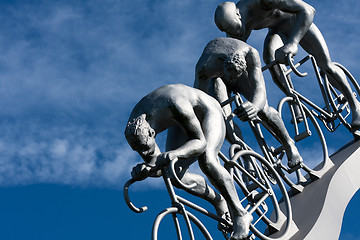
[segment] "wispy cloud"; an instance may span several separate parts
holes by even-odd
[[[10,124],[1,127],[2,135],[0,138],[0,150],[2,154],[0,161],[0,185],[4,186],[21,184],[19,185],[38,183],[49,183],[68,184],[82,186],[104,186],[121,187],[125,180],[130,177],[130,170],[139,160],[137,156],[125,143],[117,140],[117,136],[109,134],[97,129],[89,129],[78,125],[50,126],[39,126],[29,122],[27,126],[22,126]]]
[[[111,0],[79,2],[73,1],[14,1],[0,3],[0,150],[0,186],[8,185],[42,183],[59,183],[63,184],[116,186],[122,181],[126,180],[133,165],[139,161],[139,157],[128,147],[123,136],[124,127],[131,110],[137,101],[153,89],[165,84],[179,82],[192,86],[194,75],[194,67],[205,45],[211,40],[225,35],[218,31],[213,21],[214,10],[221,1],[216,0],[182,1],[123,1]],[[346,52],[352,51],[344,61],[352,62],[360,61],[352,48],[357,48],[359,29],[355,27],[356,16],[350,19],[345,9],[354,12],[360,5],[357,1],[351,0],[352,8],[338,9],[336,17],[343,24],[353,25],[354,32],[347,34],[350,43],[341,48],[339,36],[330,30],[344,31],[342,27],[336,24],[324,28],[325,35],[330,33],[329,45],[336,46],[334,55],[340,58],[345,58]],[[249,43],[262,52],[262,45],[266,30],[254,32]],[[274,95],[276,86],[268,84],[269,97],[274,105],[281,94]],[[323,8],[318,10],[316,20],[321,22],[329,11]],[[334,5],[336,1],[329,1]]]

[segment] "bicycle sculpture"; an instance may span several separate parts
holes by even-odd
[[[287,84],[288,96],[279,101],[278,108],[279,113],[284,112],[284,103],[288,103],[291,119],[283,120],[291,123],[296,133],[294,139],[298,142],[315,135],[317,139],[321,143],[323,159],[321,167],[315,170],[301,163],[301,169],[309,175],[310,179],[306,179],[299,169],[295,171],[297,177],[296,181],[289,176],[292,171],[283,164],[284,151],[282,146],[274,147],[268,145],[263,133],[264,129],[277,137],[269,129],[262,127],[260,119],[247,121],[261,149],[263,156],[252,150],[244,141],[240,140],[239,144],[232,144],[229,151],[229,157],[219,151],[219,156],[223,161],[225,167],[229,172],[236,186],[237,191],[245,210],[252,214],[254,219],[250,227],[251,234],[250,239],[256,236],[260,239],[281,239],[288,234],[291,220],[291,207],[287,191],[281,180],[283,180],[292,188],[293,194],[299,193],[309,181],[318,179],[330,168],[332,164],[328,157],[327,149],[324,137],[315,117],[321,120],[329,131],[335,131],[341,123],[351,131],[351,125],[346,122],[349,112],[347,101],[332,87],[327,78],[317,67],[315,59],[309,55],[294,65],[293,60],[289,58],[289,69],[284,69],[283,77]],[[174,181],[185,189],[190,189],[195,186],[189,186],[181,182],[174,171],[177,159],[173,159],[168,167],[161,167],[161,173],[172,203],[171,207],[164,210],[157,216],[153,225],[152,238],[158,240],[159,225],[167,215],[172,215],[178,238],[182,239],[182,232],[178,218],[180,214],[185,221],[190,240],[195,238],[192,221],[206,239],[212,239],[210,233],[202,223],[188,208],[192,209],[213,219],[223,226],[221,230],[226,240],[230,238],[232,231],[232,221],[228,218],[223,218],[183,198],[176,194],[170,179]],[[308,60],[312,61],[325,104],[323,109],[296,91],[289,75],[292,72],[301,77],[306,77],[305,73],[301,73],[296,69]],[[124,196],[129,208],[138,213],[146,211],[147,207],[137,208],[131,203],[128,193],[129,186],[137,181],[133,179],[127,182],[124,187]],[[235,102],[235,109],[239,108],[243,102],[239,94],[237,94],[221,104],[224,106]],[[350,73],[343,66],[336,64],[342,68],[353,84],[358,93],[360,87]],[[283,199],[286,211],[281,211],[279,205],[279,199]],[[263,71],[278,63],[274,62],[262,68]],[[250,172],[245,166],[249,160],[252,167]],[[237,115],[233,113],[226,120],[230,121]],[[277,238],[272,238],[270,234],[277,232]],[[160,169],[153,169],[154,173]],[[312,107],[311,112],[307,106]],[[335,121],[340,121],[336,125]]]
[[[285,153],[280,141],[278,147],[269,146],[263,134],[264,130],[270,132],[276,140],[276,135],[265,126],[261,127],[263,122],[259,119],[248,120],[249,125],[263,154],[263,157],[251,149],[241,138],[237,144],[231,144],[228,157],[220,151],[219,156],[234,182],[241,203],[244,209],[254,217],[250,227],[250,234],[249,239],[254,239],[256,235],[260,239],[287,239],[292,217],[291,207],[287,190],[283,184],[283,180],[290,186],[294,194],[301,192],[306,184],[321,177],[332,165],[328,157],[327,149],[324,137],[315,117],[320,119],[330,131],[334,131],[342,123],[351,130],[351,126],[345,122],[349,114],[342,111],[347,111],[347,101],[339,94],[333,88],[327,80],[326,75],[322,74],[316,67],[316,61],[312,56],[308,56],[295,65],[289,57],[290,69],[283,70],[283,76],[287,83],[288,96],[280,101],[278,107],[279,113],[284,112],[284,102],[288,103],[291,119],[286,120],[294,126],[296,135],[294,138],[298,143],[307,138],[316,136],[317,140],[321,143],[323,157],[321,167],[315,170],[301,162],[300,169],[296,170],[296,181],[290,176],[293,171],[282,163]],[[191,190],[196,184],[188,185],[180,180],[175,170],[175,164],[179,159],[175,158],[170,161],[169,166],[158,167],[151,170],[152,173],[160,171],[170,198],[172,205],[161,212],[156,218],[153,225],[152,234],[152,240],[159,239],[160,224],[168,214],[172,216],[178,239],[182,239],[184,232],[180,225],[179,217],[184,219],[188,236],[194,240],[196,236],[192,227],[197,227],[206,239],[213,239],[210,233],[204,225],[195,215],[193,211],[200,213],[217,221],[221,227],[220,229],[225,239],[230,239],[233,231],[233,225],[229,217],[223,218],[184,198],[175,193],[172,182],[184,189]],[[327,103],[326,108],[320,108],[295,90],[289,75],[292,71],[304,78],[306,74],[301,73],[296,69],[309,59],[312,61],[319,85],[322,90],[324,99]],[[236,94],[221,104],[222,107],[235,103],[234,112],[225,119],[228,121],[232,121],[243,102],[239,94]],[[138,213],[146,211],[146,207],[138,208],[134,206],[130,200],[128,190],[130,185],[140,179],[131,179],[124,185],[124,197],[130,209]],[[359,88],[355,80],[346,69],[341,67],[358,90]],[[262,68],[263,72],[278,63],[274,62]],[[280,211],[279,202],[280,198],[284,203],[284,209]],[[304,171],[309,175],[308,180],[300,171]],[[336,120],[341,122],[337,125],[333,124]],[[332,106],[332,112],[326,111]],[[276,237],[272,237],[272,233],[277,233]],[[312,107],[312,111],[305,105]],[[251,169],[247,167],[250,163]],[[321,113],[316,114],[315,110]]]
[[[309,138],[308,142],[315,144],[321,149],[318,159],[313,166],[307,166],[306,162],[301,163],[301,169],[296,170],[296,181],[291,175],[291,170],[283,164],[284,151],[279,139],[277,143],[281,146],[269,146],[263,135],[263,130],[270,132],[275,139],[276,135],[259,121],[249,121],[249,124],[263,155],[274,167],[282,178],[292,189],[293,194],[300,193],[307,184],[322,177],[333,165],[328,156],[328,152],[325,138],[319,125],[316,119],[319,119],[330,132],[334,132],[340,125],[343,125],[358,139],[358,131],[353,129],[347,121],[351,113],[348,102],[341,93],[332,86],[328,80],[327,75],[322,72],[318,67],[315,58],[310,54],[294,65],[292,55],[288,55],[288,62],[289,68],[281,66],[282,80],[285,84],[285,92],[287,96],[280,100],[278,104],[278,111],[284,122],[288,123],[289,132],[294,132],[293,137],[299,147],[304,140]],[[307,73],[301,73],[297,68],[310,60],[311,61],[323,101],[324,107],[320,107],[316,104],[295,90],[294,86],[290,76],[293,71],[300,78],[308,77]],[[360,98],[360,88],[356,80],[346,68],[339,63],[335,63],[346,75],[351,85],[354,97]],[[236,102],[236,107],[241,106],[242,102],[240,96],[235,96],[230,100]],[[264,71],[279,63],[275,61],[261,68]],[[223,105],[227,104],[231,101],[226,101]]]
[[[307,132],[314,131],[318,135],[312,135],[298,134],[295,138],[296,144],[289,134],[281,117],[277,111],[267,104],[267,95],[264,81],[261,69],[261,63],[257,50],[240,40],[231,38],[216,38],[208,43],[205,48],[196,65],[195,81],[194,86],[202,90],[216,98],[219,102],[223,102],[224,115],[227,120],[227,139],[232,143],[239,143],[243,146],[246,145],[242,139],[241,134],[238,127],[239,123],[235,123],[232,119],[234,115],[230,114],[232,108],[236,114],[241,121],[248,121],[253,133],[263,155],[274,167],[287,184],[292,188],[293,194],[301,192],[304,186],[313,180],[319,179],[330,167],[331,163],[328,157],[327,147],[321,129],[312,115],[306,113]],[[317,143],[321,154],[319,163],[323,163],[320,169],[313,170],[313,166],[308,167],[306,163],[308,160],[303,161],[301,156],[304,152],[299,151],[298,147],[305,144],[310,140],[313,144]],[[269,133],[269,137],[275,138],[277,141],[270,142],[269,139],[265,139],[260,126],[264,126]],[[237,94],[238,96],[225,100],[229,97],[231,92]],[[246,98],[246,102],[240,101],[239,93]],[[234,99],[236,104],[233,108],[230,104]],[[266,69],[273,67],[275,63],[265,68]],[[285,158],[287,159],[288,167],[284,163]],[[308,179],[305,178],[304,174],[310,175]],[[277,144],[273,148],[271,144]],[[292,174],[295,170],[296,176]]]
[[[329,82],[327,74],[319,69],[315,58],[311,55],[306,56],[296,64],[294,66],[293,60],[291,55],[289,55],[287,60],[290,67],[289,69],[282,66],[281,76],[282,80],[285,84],[285,93],[287,96],[280,101],[278,105],[278,110],[281,114],[284,103],[288,103],[291,110],[291,115],[296,134],[295,140],[296,139],[302,138],[303,135],[308,135],[307,131],[301,133],[297,130],[300,123],[307,125],[307,121],[302,117],[308,112],[320,120],[324,125],[328,131],[333,132],[341,125],[344,125],[357,138],[357,129],[354,129],[347,120],[351,113],[349,104],[345,97]],[[303,78],[309,75],[306,73],[301,73],[298,68],[309,60],[311,61],[323,101],[324,106],[320,107],[297,91],[295,90],[294,85],[289,76],[293,72],[299,77]],[[360,93],[360,89],[359,85],[353,76],[345,67],[338,63],[333,63],[344,72],[347,78],[354,97],[355,98],[359,99]],[[274,62],[263,68],[263,72],[278,63]],[[306,106],[310,107],[311,111],[306,107]]]
[[[260,155],[253,151],[245,150],[241,150],[239,145],[234,144],[230,148],[230,159],[220,152],[219,155],[237,185],[238,193],[242,198],[241,202],[247,211],[254,216],[254,220],[250,227],[252,234],[248,239],[254,239],[254,235],[261,239],[267,240],[274,239],[284,239],[289,230],[292,217],[290,201],[285,188],[281,181],[280,177],[267,160]],[[161,222],[165,220],[167,215],[171,215],[178,239],[183,239],[185,233],[189,239],[195,239],[193,227],[196,226],[207,240],[213,239],[207,229],[202,223],[188,208],[193,210],[217,221],[225,226],[221,230],[225,239],[230,239],[232,231],[232,223],[227,219],[221,218],[215,214],[203,208],[176,194],[172,183],[171,178],[175,180],[177,184],[181,185],[185,188],[195,187],[186,185],[180,181],[175,172],[175,165],[178,159],[174,159],[168,166],[161,169],[163,179],[171,201],[171,206],[160,212],[153,223],[152,234],[152,240],[159,240],[159,229]],[[131,178],[125,185],[123,191],[125,200],[129,208],[136,213],[141,213],[146,211],[147,207],[138,208],[131,202],[128,191],[130,186],[137,181]],[[242,159],[247,156],[251,158],[255,171],[250,173],[244,168]],[[278,185],[271,184],[265,175],[270,173]],[[284,203],[285,209],[281,210],[278,202],[281,198]],[[179,217],[185,220],[185,226],[180,226]],[[267,235],[275,232],[280,233],[277,237],[272,237]],[[170,236],[164,236],[164,239],[169,239]],[[265,167],[267,173],[263,172]],[[153,169],[154,172],[159,169]],[[276,190],[272,189],[276,186]]]
[[[306,138],[310,138],[312,142],[316,141],[320,142],[322,157],[318,163],[321,163],[315,171],[312,167],[307,166],[306,162],[302,162],[299,169],[294,170],[284,165],[283,159],[286,155],[283,146],[274,133],[264,125],[260,119],[252,120],[248,120],[249,126],[264,157],[277,172],[287,185],[291,186],[291,194],[294,195],[302,192],[304,187],[311,182],[320,178],[332,165],[332,163],[328,156],[327,146],[322,132],[315,118],[304,108],[306,112],[306,116],[305,121],[310,121],[306,124],[308,128],[307,135],[301,134],[302,138],[296,138],[297,142]],[[233,103],[235,103],[235,109],[239,108],[243,102],[242,98],[238,93],[228,100],[222,103],[222,106]],[[238,140],[243,149],[250,150],[254,150],[246,144],[243,140]],[[269,180],[274,184],[277,183],[265,169],[265,173]],[[276,147],[268,144],[270,135],[276,140],[271,142],[273,144],[277,143]],[[231,122],[235,115],[234,113],[226,119]],[[263,132],[265,131],[269,132],[266,139],[265,138]],[[307,177],[303,175],[307,173]],[[298,142],[297,145],[301,145]]]
[[[215,22],[219,29],[226,32],[229,38],[217,38],[209,42],[197,63],[194,89],[180,84],[167,85],[155,90],[140,100],[131,113],[125,133],[128,142],[133,149],[138,152],[145,162],[133,167],[132,178],[124,186],[124,198],[129,208],[137,213],[146,211],[147,207],[138,208],[130,201],[129,188],[133,183],[152,177],[162,177],[172,205],[160,212],[153,223],[152,240],[161,239],[161,227],[170,215],[176,231],[177,240],[187,236],[192,240],[198,237],[198,233],[208,240],[213,239],[212,234],[198,217],[199,213],[214,220],[225,239],[234,240],[244,239],[281,240],[289,239],[294,232],[290,231],[292,216],[289,194],[299,194],[307,184],[322,177],[334,165],[329,158],[325,139],[317,120],[321,121],[329,132],[333,132],[342,124],[358,139],[360,126],[360,88],[355,79],[345,67],[331,61],[323,36],[313,23],[314,9],[303,1],[270,1],[242,0],[236,4],[232,2],[221,3],[216,10]],[[307,77],[307,73],[302,73],[297,69],[310,59],[324,103],[321,107],[296,90],[292,81],[294,74],[302,78]],[[277,111],[268,105],[263,74],[268,69],[274,81],[286,95],[279,103]],[[269,28],[264,47],[264,59],[267,65],[262,68],[258,51],[245,43],[253,29]],[[214,213],[176,194],[174,186],[209,202],[215,209]],[[251,147],[245,141],[237,124],[237,118],[243,122],[247,122],[256,141],[256,147]],[[320,156],[314,161],[308,157],[301,146],[309,142],[320,150]],[[166,152],[162,153],[154,140],[157,134],[168,129]],[[187,168],[197,160],[200,168],[217,191],[211,188],[202,176],[189,173]],[[292,57],[297,53],[299,43],[309,54],[295,65]],[[225,138],[230,144],[228,155],[220,151]],[[241,95],[248,101],[243,102]],[[287,166],[283,163],[286,156]],[[294,136],[289,136],[290,129]]]
[[[233,2],[225,2],[218,5],[215,14],[215,22],[220,30],[226,32],[228,36],[245,41],[249,38],[253,30],[265,29],[269,30],[264,42],[263,58],[266,64],[276,60],[282,63],[286,63],[286,59],[298,53],[298,44],[309,54],[313,56],[316,60],[320,68],[329,78],[330,83],[337,88],[348,102],[348,106],[352,112],[351,129],[355,130],[360,129],[360,103],[353,94],[348,85],[348,79],[346,79],[346,75],[350,76],[346,70],[341,66],[332,62],[326,42],[321,32],[313,22],[315,13],[315,9],[304,1],[298,1],[264,0],[260,1],[254,0],[241,0],[236,4]],[[277,65],[269,69],[275,83],[286,93],[286,90],[281,78],[281,70]],[[335,128],[330,125],[330,129]],[[331,118],[329,115],[325,117]]]
[[[178,212],[184,215],[191,237],[193,233],[189,224],[189,219],[194,221],[206,236],[208,235],[199,222],[182,208],[178,202],[186,205],[187,201],[177,197],[172,189],[171,181],[177,187],[206,200],[215,207],[216,214],[207,214],[223,224],[222,230],[226,239],[243,239],[251,232],[262,239],[282,239],[268,237],[272,233],[276,232],[284,238],[289,231],[291,218],[291,209],[288,195],[280,177],[269,162],[255,152],[248,150],[242,151],[238,144],[231,145],[229,158],[220,152],[220,157],[224,162],[224,167],[219,163],[217,155],[224,140],[225,134],[225,124],[221,107],[217,101],[202,91],[179,84],[164,86],[155,90],[140,100],[132,112],[125,132],[127,140],[133,149],[139,153],[146,163],[137,165],[132,171],[133,179],[125,185],[124,194],[129,206],[133,210],[140,212],[146,210],[135,208],[131,203],[127,195],[128,186],[135,181],[144,179],[149,176],[163,176],[173,204],[172,208],[159,215],[154,224],[153,233],[153,239],[157,239],[157,227],[164,215]],[[196,176],[188,172],[188,166],[197,160],[204,173],[221,194],[217,194],[200,175]],[[167,152],[161,153],[155,141],[156,134],[169,128],[168,135]],[[245,168],[244,159],[250,159],[253,171],[249,172]],[[280,210],[279,203],[280,198],[285,202],[285,208],[284,213]],[[266,176],[270,175],[274,181],[270,182]],[[169,165],[171,170],[169,175],[167,168],[163,167]],[[219,199],[226,200],[225,205],[222,205]],[[200,208],[194,207],[201,212],[208,212]],[[178,226],[177,219],[174,224]],[[195,206],[189,202],[189,206]]]

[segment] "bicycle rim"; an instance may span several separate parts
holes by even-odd
[[[291,137],[296,140],[296,147],[298,148],[299,152],[303,159],[302,168],[290,174],[287,173],[288,169],[284,166],[283,162],[278,169],[284,172],[282,176],[288,185],[295,184],[293,187],[300,184],[305,185],[312,181],[320,178],[327,170],[333,166],[331,161],[328,156],[328,151],[326,141],[318,122],[308,108],[302,103],[300,104],[306,117],[302,116],[302,122],[297,124],[298,131],[296,133],[294,121],[295,116],[294,111],[291,110],[296,103],[292,97],[285,97],[278,106],[279,113]],[[294,193],[298,193],[298,189],[294,189]],[[288,103],[286,108],[282,106],[286,103]],[[303,187],[299,187],[301,190]]]
[[[206,240],[213,240],[210,234],[206,228],[199,219],[197,219],[194,215],[184,209],[185,212],[180,212],[178,208],[174,207],[171,207],[166,209],[159,213],[154,222],[152,230],[152,240],[161,240],[159,232],[160,223],[169,219],[164,219],[166,216],[171,215],[175,226],[177,238],[179,240],[183,240],[183,235],[183,234],[189,237],[184,239],[191,239],[191,235],[195,236],[192,227],[187,226],[188,224],[195,225],[200,231]],[[179,216],[187,221],[188,218],[188,223],[180,222]],[[163,239],[173,239],[170,235],[166,235]],[[187,229],[182,231],[181,228]],[[188,216],[186,218],[185,214]]]
[[[343,95],[340,91],[333,87],[331,83],[330,83],[326,74],[322,74],[325,84],[325,88],[329,97],[330,104],[333,109],[333,112],[337,114],[336,115],[339,120],[347,129],[351,130],[351,126],[347,119],[350,119],[351,112],[346,99],[344,99]],[[338,63],[333,63],[342,70],[346,76],[351,89],[357,100],[360,101],[360,89],[359,85],[356,80],[350,72],[342,65]]]
[[[273,167],[260,155],[253,151],[245,150],[236,153],[232,160],[234,163],[232,169],[230,172],[237,186],[239,198],[240,198],[245,209],[252,213],[254,219],[250,228],[251,233],[255,234],[258,238],[265,240],[286,239],[287,237],[292,219],[292,214],[290,201],[285,187],[279,175]],[[250,173],[237,162],[241,161],[245,156],[251,157],[253,166],[255,170],[254,173]],[[265,175],[263,166],[265,166],[267,171],[277,180],[275,185],[270,183]],[[284,211],[280,210],[279,201],[281,199],[284,206]]]

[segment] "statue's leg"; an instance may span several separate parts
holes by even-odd
[[[275,61],[275,51],[284,45],[282,40],[286,37],[285,36],[272,32],[274,31],[269,30],[264,42],[263,59],[266,64],[268,64],[274,61]],[[281,77],[281,65],[275,65],[275,66],[269,69],[271,75],[273,80],[278,87],[284,92],[286,93],[283,80]]]
[[[360,129],[360,104],[352,93],[351,88],[343,71],[332,62],[325,40],[321,33],[314,23],[312,24],[300,43],[303,49],[314,56],[321,70],[326,73],[331,84],[336,88],[344,95],[348,102],[352,112],[352,124],[351,124],[354,129]]]
[[[239,199],[231,176],[227,170],[220,164],[218,157],[218,153],[224,140],[225,134],[225,125],[221,114],[217,114],[213,112],[208,112],[202,122],[202,126],[207,142],[206,151],[198,158],[199,166],[210,181],[225,199],[229,207],[234,226],[233,239],[240,239],[246,237],[249,232],[249,227],[253,217],[243,208]]]
[[[218,193],[208,185],[206,181],[201,175],[189,172],[188,167],[198,159],[193,159],[185,159],[177,162],[175,169],[180,180],[187,185],[191,184],[196,183],[196,187],[189,189],[183,189],[182,186],[177,184],[176,181],[172,181],[173,185],[186,191],[191,194],[201,198],[207,201],[212,204],[215,208],[217,215],[221,217],[228,212],[228,208],[225,199]],[[166,146],[166,151],[172,150],[177,148],[183,145],[187,139],[182,130],[178,127],[171,127],[168,131]]]
[[[288,160],[288,166],[291,168],[296,166],[302,162],[302,158],[299,153],[294,141],[290,136],[284,124],[284,123],[279,114],[275,109],[271,107],[266,104],[263,110],[259,111],[258,115],[263,122],[264,125],[275,134],[282,144],[285,150]]]
[[[284,45],[283,42],[287,41],[286,37],[282,34],[274,33],[273,31],[269,30],[269,32],[266,37],[264,43],[264,50],[263,57],[264,61],[266,64],[270,63],[275,60],[275,51]],[[290,86],[293,87],[293,85],[289,74],[287,77],[287,79],[283,79],[282,74],[282,69],[283,67],[286,71],[286,67],[283,65],[275,65],[275,66],[269,69],[271,75],[273,80],[275,83],[280,89],[282,91],[286,94],[287,94],[284,81],[287,81]],[[294,107],[295,115],[299,123],[302,119],[300,108],[296,104]]]

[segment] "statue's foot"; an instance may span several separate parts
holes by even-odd
[[[292,157],[288,162],[288,167],[290,168],[294,168],[299,166],[303,161],[302,157],[300,155],[296,157]]]
[[[360,102],[356,101],[355,104],[355,108],[354,106],[351,110],[352,114],[352,118],[351,127],[353,131],[359,130],[360,128]]]
[[[242,158],[244,158],[244,166],[248,173],[253,176],[256,177],[256,172],[251,160],[251,157],[247,155],[246,155]]]
[[[288,167],[295,170],[299,168],[301,163],[303,162],[303,160],[296,147],[294,146],[287,151],[286,152],[288,159]]]
[[[227,214],[229,214],[229,211],[228,206],[224,198],[221,195],[221,199],[217,202],[212,205],[215,207],[216,212],[219,217],[221,217]]]
[[[242,216],[235,216],[233,220],[233,232],[231,236],[230,240],[238,240],[247,239],[248,235],[249,235],[250,225],[253,219],[252,215],[250,213],[246,212],[246,214]]]

